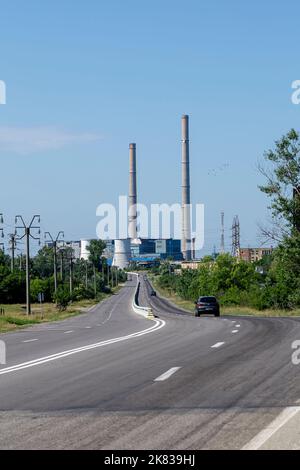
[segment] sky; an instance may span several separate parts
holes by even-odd
[[[182,113],[190,115],[191,202],[205,204],[205,242],[202,254],[209,253],[220,247],[220,212],[225,212],[225,247],[230,251],[232,219],[238,213],[241,226],[241,244],[246,247],[261,244],[258,224],[268,223],[268,201],[257,187],[264,181],[257,168],[265,150],[273,147],[275,141],[293,127],[299,130],[300,107],[291,102],[292,82],[300,78],[299,63],[299,32],[300,4],[296,1],[185,0],[121,0],[42,0],[12,0],[8,2],[0,0],[0,79],[6,83],[6,104],[0,106],[0,212],[4,213],[6,234],[13,230],[15,214],[22,214],[27,222],[33,214],[41,214],[41,229],[54,233],[64,229],[67,240],[95,237],[97,221],[96,208],[101,203],[117,204],[118,196],[128,193],[128,144],[136,141],[138,164],[138,201],[147,204],[181,202],[181,148],[180,121]]]

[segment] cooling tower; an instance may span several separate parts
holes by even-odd
[[[130,239],[117,239],[119,240],[115,240],[115,248],[113,261],[112,265],[117,267],[121,269],[127,268],[129,264],[129,260],[131,256],[130,243]]]
[[[182,128],[182,247],[181,247],[184,259],[187,260],[191,260],[191,234],[190,211],[190,180],[189,157],[189,115],[183,115],[181,120]]]
[[[80,258],[87,261],[89,257],[90,253],[88,249],[87,248],[89,245],[90,241],[85,239],[80,241]]]

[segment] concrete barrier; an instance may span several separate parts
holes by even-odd
[[[143,316],[148,319],[152,319],[151,320],[155,318],[153,314],[152,308],[148,307],[145,307],[138,305],[138,298],[140,286],[140,282],[138,278],[138,274],[130,272],[129,274],[137,276],[137,283],[132,303],[132,308],[134,312]]]

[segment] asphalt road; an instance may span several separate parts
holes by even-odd
[[[153,321],[145,319],[132,311],[131,304],[136,280],[128,281],[123,289],[88,313],[63,321],[34,327],[0,336],[7,344],[7,364],[0,366],[0,448],[23,449],[227,449],[256,448],[300,448],[299,423],[300,396],[299,367],[292,364],[292,342],[300,338],[300,321],[291,318],[211,317],[195,318],[161,298],[149,296],[149,282],[141,276],[140,304],[151,306],[158,317]]]

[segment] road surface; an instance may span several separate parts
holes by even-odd
[[[300,321],[291,318],[213,317],[196,318],[180,310],[163,299],[149,296],[150,286],[142,274],[139,303],[152,307],[157,318],[153,321],[145,319],[132,311],[131,304],[136,284],[135,276],[116,294],[87,313],[67,320],[37,326],[0,336],[7,344],[7,364],[0,367],[0,448],[5,449],[231,449],[254,448],[300,448],[300,400],[300,367],[292,364],[292,342],[300,338]]]

